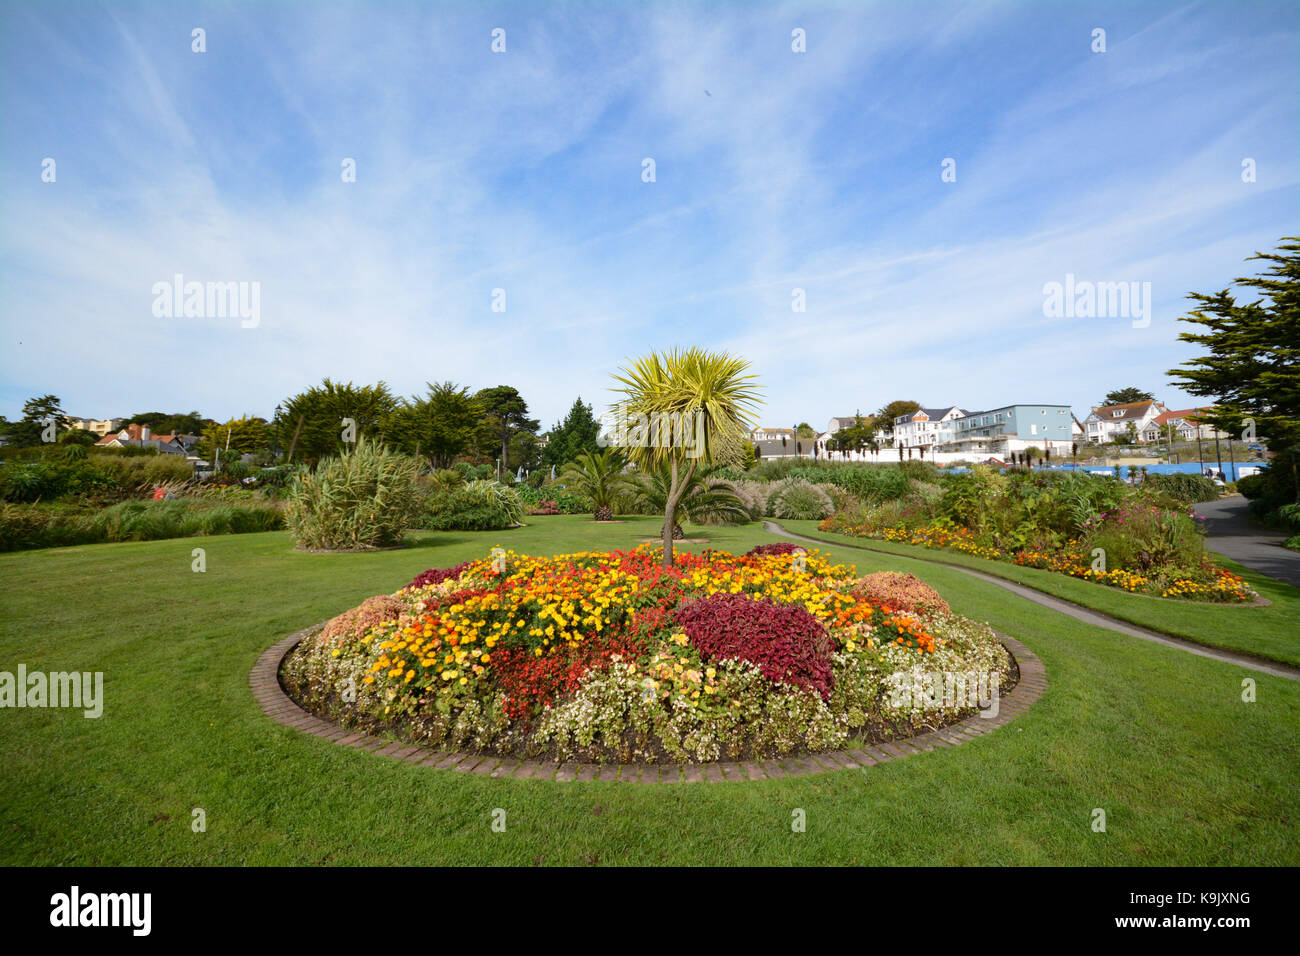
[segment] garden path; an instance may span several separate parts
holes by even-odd
[[[1018,596],[1087,624],[1260,672],[1300,681],[1300,668],[1260,659],[1226,650],[1212,648],[1135,625],[1000,577],[933,558],[909,555],[910,559],[943,565],[998,586]],[[790,532],[774,521],[765,521],[764,526],[768,533],[824,546],[830,542]],[[896,554],[866,545],[835,541],[834,546],[866,550],[881,554]]]
[[[1250,523],[1248,516],[1248,501],[1240,495],[1233,495],[1210,502],[1200,503],[1194,506],[1196,512],[1206,518],[1206,547],[1260,573],[1296,587],[1300,587],[1300,552],[1291,551],[1281,546],[1287,535],[1279,532],[1260,528]]]

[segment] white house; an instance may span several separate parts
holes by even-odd
[[[1155,401],[1142,401],[1094,408],[1084,422],[1086,437],[1089,442],[1103,443],[1128,437],[1130,433],[1129,426],[1133,426],[1139,441],[1154,419],[1166,410],[1162,403]]]
[[[895,446],[904,449],[931,449],[941,441],[941,429],[948,423],[969,413],[956,406],[942,408],[924,408],[895,418],[893,433]],[[911,452],[907,451],[907,457],[911,457]]]

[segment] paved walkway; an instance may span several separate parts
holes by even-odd
[[[1088,624],[1197,655],[1272,675],[1300,681],[1300,669],[1285,664],[1267,661],[1247,655],[1210,647],[1138,626],[997,576],[938,559],[917,555],[907,555],[909,559],[942,565],[995,585],[1029,601]],[[898,557],[896,553],[854,543],[822,540],[788,531],[776,522],[766,521],[763,526],[769,533],[822,546],[854,548],[885,556]]]
[[[1280,544],[1289,536],[1277,531],[1261,528],[1248,521],[1248,500],[1238,494],[1193,506],[1195,511],[1207,519],[1205,523],[1207,532],[1206,547],[1260,573],[1300,588],[1300,553],[1283,548]]]

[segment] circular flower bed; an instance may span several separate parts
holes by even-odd
[[[678,553],[672,568],[662,568],[660,548],[644,546],[635,550],[532,557],[506,552],[444,570],[428,570],[393,595],[372,597],[307,637],[284,662],[280,679],[291,696],[318,715],[362,730],[386,729],[416,743],[517,756],[628,762],[733,760],[840,749],[853,740],[877,741],[906,736],[963,718],[1011,685],[1015,663],[988,626],[951,614],[936,592],[908,574],[854,578],[852,569],[791,546],[761,547],[741,557],[722,552]]]

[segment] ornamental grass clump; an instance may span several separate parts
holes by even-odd
[[[793,477],[779,482],[768,497],[767,508],[772,517],[799,520],[822,520],[831,515],[833,510],[833,503],[829,494],[822,488],[802,478]]]
[[[377,443],[361,440],[352,451],[321,461],[314,472],[299,474],[290,489],[284,518],[300,549],[354,551],[397,545],[418,514],[421,500],[420,479],[422,464],[417,458],[392,451]]]
[[[430,494],[424,503],[421,524],[427,530],[468,530],[479,531],[508,529],[522,523],[525,507],[517,491],[495,481],[475,479],[459,487]]]

